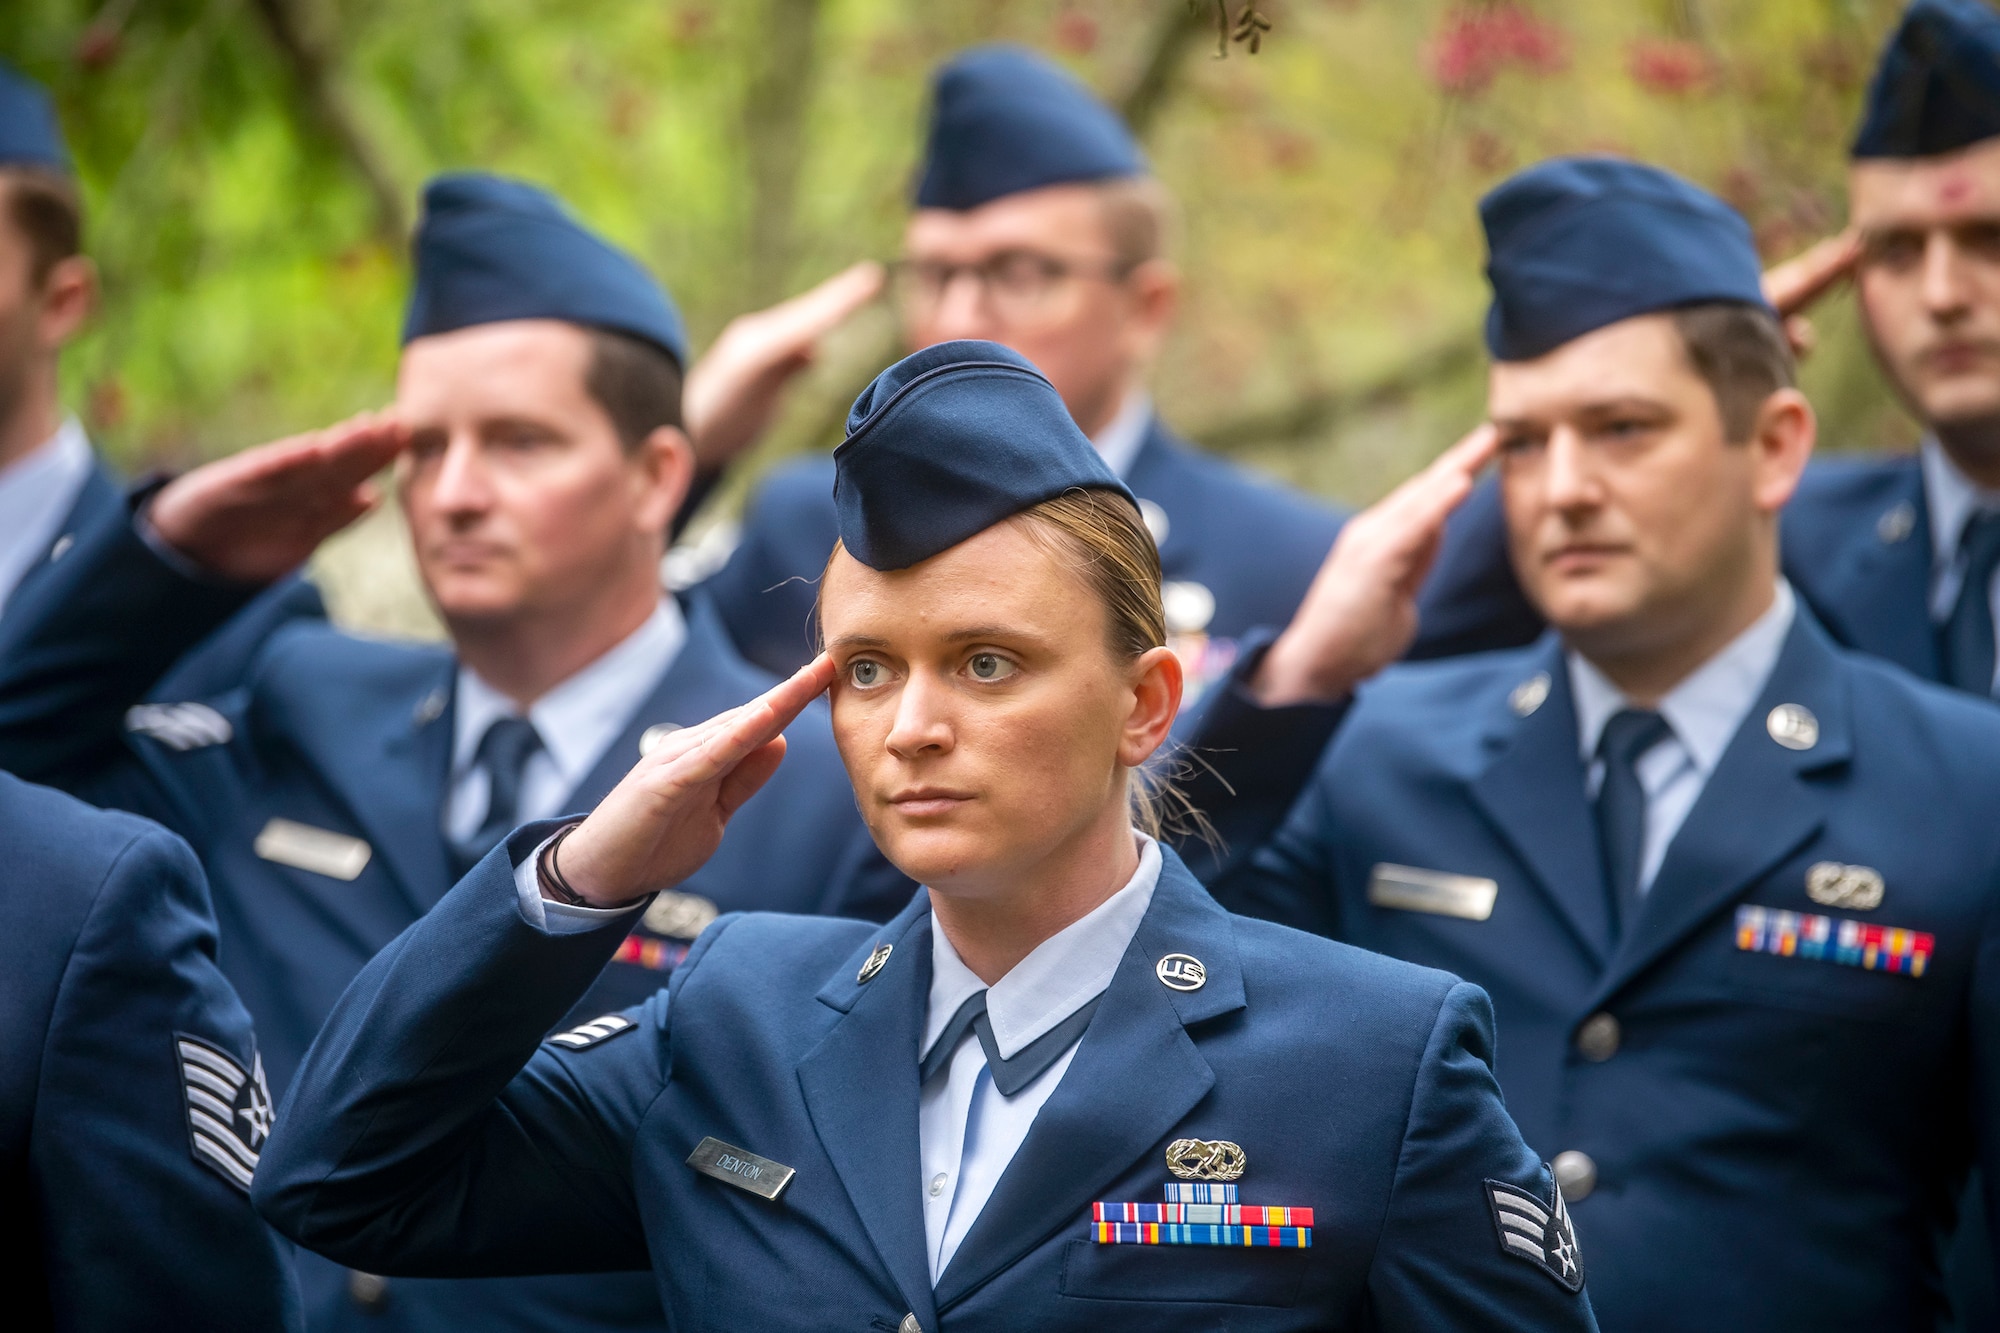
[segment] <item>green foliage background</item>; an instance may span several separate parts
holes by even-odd
[[[930,68],[964,44],[1002,38],[1042,47],[1121,104],[1154,72],[1141,119],[1155,167],[1184,204],[1185,313],[1156,380],[1163,411],[1187,433],[1300,485],[1359,504],[1373,498],[1476,421],[1484,381],[1476,330],[1485,304],[1475,200],[1509,171],[1552,153],[1607,149],[1660,162],[1720,191],[1750,216],[1768,259],[1782,258],[1843,221],[1844,151],[1876,51],[1901,5],[1880,0],[1263,0],[1274,27],[1256,56],[1237,45],[1222,59],[1207,0],[854,0],[6,0],[0,54],[53,87],[80,166],[108,299],[93,331],[68,359],[66,389],[102,447],[127,467],[185,463],[341,417],[392,395],[408,226],[422,180],[436,170],[479,166],[538,179],[655,267],[682,302],[698,347],[733,314],[799,289],[856,257],[895,252]],[[1915,438],[1875,371],[1845,294],[1816,313],[1822,342],[1805,371],[1829,448],[1893,448]],[[784,454],[829,443],[847,397],[895,346],[887,315],[875,311],[842,335],[794,398],[779,428],[718,500],[725,511],[758,469]],[[350,620],[422,632],[386,518],[329,555],[328,572]],[[1511,60],[1495,24],[1533,32],[1537,50]]]

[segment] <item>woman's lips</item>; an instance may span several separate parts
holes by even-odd
[[[938,788],[920,788],[898,793],[889,798],[889,804],[899,813],[910,819],[948,814],[973,799],[970,793]]]

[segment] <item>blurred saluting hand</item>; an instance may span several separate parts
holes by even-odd
[[[407,446],[406,428],[385,414],[363,413],[335,426],[249,449],[193,470],[161,489],[146,514],[156,534],[177,552],[214,576],[253,585],[272,582],[303,563],[322,541],[372,509],[381,496],[374,478]]]
[[[617,906],[684,881],[716,851],[729,818],[773,775],[785,752],[784,728],[834,680],[835,668],[823,653],[805,667],[758,698],[700,724],[674,732],[642,759],[558,848],[558,867],[571,887],[593,907]]]
[[[1764,272],[1762,283],[1765,295],[1782,319],[1786,335],[1796,356],[1808,356],[1816,342],[1816,331],[1803,312],[1838,283],[1851,276],[1861,252],[1860,234],[1851,228],[1819,242],[1797,256]]]
[[[702,473],[719,470],[763,433],[775,413],[785,386],[814,360],[821,340],[879,294],[886,278],[881,264],[862,260],[802,294],[767,309],[736,317],[688,373],[684,393],[685,422]]]

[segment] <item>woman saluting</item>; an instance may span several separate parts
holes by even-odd
[[[889,369],[858,399],[837,458],[841,536],[820,589],[826,654],[758,702],[668,738],[586,820],[523,828],[357,977],[310,1052],[256,1174],[258,1207],[305,1246],[366,1271],[446,1276],[653,1268],[675,1327],[819,1331],[1145,1327],[1592,1328],[1574,1237],[1548,1179],[1502,1107],[1490,1069],[1491,1015],[1484,994],[1449,977],[1224,912],[1142,824],[1136,771],[1168,738],[1182,677],[1164,638],[1157,555],[1133,503],[1029,363],[997,345],[966,342],[930,347]],[[781,762],[783,725],[824,689],[859,806],[887,857],[927,887],[888,926],[762,914],[719,919],[651,1002],[545,1039],[614,952],[644,900],[699,867],[731,813]]]

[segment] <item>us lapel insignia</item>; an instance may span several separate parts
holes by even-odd
[[[442,716],[448,701],[446,692],[442,687],[434,688],[422,697],[415,706],[412,713],[412,724],[422,727]]]
[[[1806,874],[1806,893],[1812,901],[1821,905],[1859,911],[1871,910],[1880,906],[1886,889],[1880,872],[1870,867],[1826,861],[1811,865]]]
[[[653,752],[667,736],[682,728],[680,724],[670,723],[658,723],[647,727],[642,733],[639,742],[639,752],[642,758]]]
[[[1156,965],[1156,977],[1166,986],[1177,991],[1188,992],[1200,989],[1206,982],[1205,967],[1199,960],[1188,954],[1174,953],[1161,958]]]
[[[190,1134],[191,1151],[195,1159],[247,1193],[251,1186],[261,1149],[273,1126],[274,1110],[259,1055],[254,1053],[251,1067],[246,1070],[230,1053],[203,1038],[176,1032],[175,1040]]]
[[[588,1049],[638,1027],[635,1021],[621,1014],[609,1014],[562,1033],[547,1038],[548,1043],[574,1050]]]
[[[1896,544],[1908,538],[1914,529],[1916,520],[1915,508],[1909,501],[1902,501],[1885,511],[1878,519],[1876,530],[1879,540],[1885,544]]]
[[[1551,1200],[1546,1203],[1532,1194],[1506,1182],[1487,1179],[1484,1184],[1502,1253],[1538,1268],[1571,1293],[1582,1290],[1584,1278],[1574,1229],[1559,1190],[1552,1190]]]
[[[125,718],[126,729],[133,734],[144,735],[176,751],[183,751],[228,743],[233,737],[232,723],[215,709],[202,703],[173,703],[169,704],[141,704],[128,709]]]
[[[746,1150],[732,1146],[712,1137],[704,1137],[686,1160],[686,1164],[705,1175],[768,1200],[776,1201],[795,1176],[795,1169]]]
[[[1819,724],[1815,715],[1807,708],[1799,704],[1786,703],[1774,707],[1767,717],[1767,730],[1772,739],[1785,748],[1796,751],[1810,750],[1816,745],[1819,737]]]
[[[1236,1183],[1248,1163],[1242,1148],[1233,1142],[1178,1138],[1167,1148],[1167,1165],[1177,1179],[1164,1185],[1164,1203],[1094,1202],[1090,1224],[1092,1238],[1099,1244],[1188,1245],[1284,1248],[1311,1248],[1314,1210],[1308,1207],[1241,1204]]]
[[[354,881],[372,858],[372,848],[364,840],[290,820],[274,817],[267,822],[254,841],[253,849],[260,858],[343,881]]]
[[[857,974],[857,983],[866,983],[879,974],[892,954],[893,946],[887,943],[880,943],[873,949]]]
[[[1736,946],[1742,951],[1821,961],[1921,978],[1935,949],[1935,937],[1930,933],[1814,914],[1805,914],[1747,904],[1738,907],[1735,920]]]
[[[1551,676],[1544,670],[1520,683],[1509,694],[1509,707],[1519,716],[1525,718],[1535,713],[1546,700],[1551,688]]]

